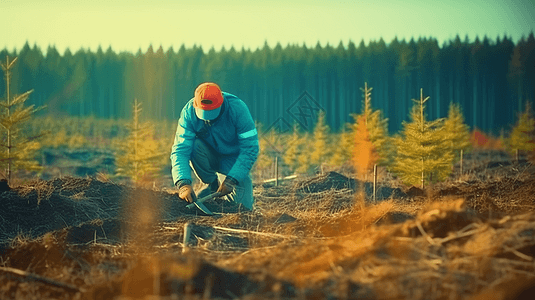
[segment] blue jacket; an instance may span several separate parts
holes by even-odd
[[[231,94],[223,92],[224,99],[220,115],[209,123],[197,117],[193,105],[193,99],[187,102],[181,112],[171,153],[171,158],[173,182],[176,184],[178,180],[185,179],[191,180],[191,171],[189,163],[194,140],[200,138],[213,148],[223,158],[233,159],[235,162],[225,175],[231,176],[239,182],[248,175],[258,156],[259,150],[258,136],[254,121],[246,104],[239,98]]]

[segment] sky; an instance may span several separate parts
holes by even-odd
[[[478,36],[482,39],[486,35],[492,40],[505,35],[516,43],[522,36],[527,37],[535,28],[535,0],[367,0],[363,1],[277,0],[202,0],[196,1],[166,0],[0,0],[0,49],[21,49],[26,42],[40,47],[44,53],[51,44],[62,54],[67,47],[73,52],[82,48],[96,51],[100,45],[105,51],[110,46],[116,52],[144,52],[151,44],[155,49],[161,46],[166,50],[172,47],[176,52],[182,44],[189,48],[196,44],[207,51],[213,47],[216,51],[233,46],[236,50],[261,48],[266,43],[273,48],[278,42],[284,47],[289,44],[313,47],[317,44],[337,46],[341,41],[346,47],[350,40],[356,44],[382,38],[387,44],[396,37],[407,41],[421,37],[436,38],[441,46],[458,35],[463,39],[467,36],[471,42]]]

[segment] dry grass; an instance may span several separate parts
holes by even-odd
[[[283,298],[396,299],[469,299],[514,299],[535,284],[535,197],[535,172],[511,164],[501,178],[495,168],[485,168],[490,177],[476,176],[435,185],[411,197],[386,199],[372,203],[369,196],[354,192],[355,186],[332,186],[333,174],[300,180],[286,186],[256,188],[257,209],[251,212],[223,213],[215,217],[198,216],[186,209],[169,192],[126,188],[113,183],[90,180],[67,179],[42,182],[18,190],[22,198],[57,208],[74,207],[76,217],[64,221],[81,223],[38,236],[21,234],[10,236],[11,243],[3,250],[1,266],[14,268],[78,288],[78,293],[45,283],[18,279],[0,270],[0,296],[5,298],[40,299],[135,299]],[[190,222],[192,232],[187,252],[183,253],[184,226]],[[107,208],[116,210],[114,217],[106,218]],[[117,195],[121,195],[127,205],[123,207],[118,204]],[[218,206],[227,211],[233,207],[220,202]]]

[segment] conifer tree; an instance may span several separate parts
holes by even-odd
[[[302,143],[303,141],[300,136],[297,125],[295,124],[292,131],[287,140],[287,146],[284,150],[283,162],[287,165],[291,172],[295,172],[299,167],[299,160],[298,160],[300,153],[302,150]]]
[[[460,151],[469,149],[471,145],[470,138],[470,133],[469,128],[464,122],[464,117],[461,110],[460,106],[458,104],[450,103],[449,111],[448,116],[444,121],[442,129],[442,133],[445,145],[454,155],[455,159],[456,160],[460,159]]]
[[[332,152],[333,154],[329,163],[334,166],[341,166],[351,161],[353,148],[354,148],[354,140],[353,133],[351,129],[347,123],[343,128],[342,132],[336,135],[332,144]]]
[[[391,159],[393,150],[387,141],[389,139],[387,135],[388,131],[387,127],[388,125],[388,119],[383,118],[380,110],[373,110],[371,103],[371,92],[373,88],[368,88],[366,81],[365,83],[365,87],[360,89],[363,93],[362,108],[362,113],[357,115],[353,114],[354,122],[352,126],[353,135],[355,135],[359,129],[358,120],[362,116],[367,129],[371,143],[373,144],[377,155],[377,163],[381,165],[388,165]],[[353,149],[352,153],[355,153]]]
[[[441,135],[439,134],[443,121],[442,119],[431,121],[427,121],[424,111],[425,107],[425,103],[430,97],[423,98],[423,89],[420,90],[420,99],[412,99],[416,102],[411,111],[410,116],[411,122],[403,122],[403,126],[402,135],[395,138],[394,142],[397,147],[397,156],[392,170],[400,177],[402,181],[408,184],[425,186],[425,182],[431,180],[436,181],[445,180],[450,173],[453,160],[453,155],[445,146]]]
[[[312,145],[313,149],[310,153],[310,161],[312,165],[319,166],[321,168],[323,163],[328,161],[329,145],[328,137],[329,131],[329,126],[325,124],[325,114],[322,110],[318,115],[318,119],[313,132],[313,141]]]
[[[371,102],[371,92],[373,89],[372,87],[368,88],[367,83],[366,81],[365,83],[365,87],[360,89],[363,93],[362,110],[361,115],[364,116],[364,120],[366,127],[368,124],[368,122],[374,112],[372,109]]]
[[[367,174],[372,170],[374,165],[378,159],[378,155],[373,144],[370,139],[370,135],[368,130],[364,116],[360,116],[357,121],[357,130],[354,136],[354,150],[352,160],[353,165],[359,177],[363,179],[367,179]]]
[[[298,156],[298,166],[295,172],[300,173],[306,173],[310,170],[312,165],[313,165],[311,158],[311,153],[316,150],[309,146],[314,143],[313,142],[310,136],[310,133],[306,132],[300,137],[300,141],[299,143],[303,146],[302,150]]]
[[[127,125],[130,132],[129,136],[119,146],[120,154],[117,159],[117,176],[126,177],[130,178],[135,184],[141,184],[149,182],[157,177],[157,173],[163,168],[161,157],[166,154],[159,148],[158,144],[154,139],[154,132],[153,125],[149,122],[140,123],[141,104],[135,98],[133,109],[133,119],[131,124]]]
[[[508,142],[509,150],[514,153],[518,150],[521,151],[530,152],[535,151],[535,121],[531,107],[530,103],[528,101],[526,104],[525,110],[519,117],[518,121],[516,125],[513,129]]]
[[[0,152],[0,162],[5,171],[5,178],[10,184],[13,170],[39,171],[41,168],[35,158],[35,155],[41,146],[37,140],[45,133],[29,137],[25,136],[22,132],[22,124],[30,120],[34,113],[45,107],[37,108],[33,105],[25,107],[24,104],[33,91],[31,90],[19,95],[12,96],[10,92],[10,87],[13,67],[17,60],[15,57],[11,62],[8,55],[5,63],[0,64],[5,74],[6,90],[6,97],[0,104],[4,108],[0,117],[0,124],[2,129],[1,136],[1,145],[4,149]]]
[[[273,162],[273,160],[270,154],[270,143],[274,140],[274,135],[272,131],[266,133],[262,133],[261,138],[259,138],[259,154],[254,166],[255,173],[261,176],[265,170],[271,166]],[[256,123],[256,127],[259,132],[263,132],[262,124]]]
[[[272,163],[272,160],[267,150],[268,146],[268,142],[264,139],[259,139],[259,154],[257,159],[255,163],[255,170],[260,172],[264,170],[269,167]]]

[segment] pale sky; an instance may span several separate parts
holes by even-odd
[[[263,46],[266,40],[271,48],[279,41],[283,47],[289,44],[315,46],[319,40],[323,47],[328,43],[335,47],[342,41],[345,47],[350,40],[358,45],[362,39],[367,44],[382,37],[387,44],[396,36],[407,41],[411,38],[426,37],[437,38],[441,47],[445,40],[453,39],[457,33],[463,39],[467,35],[472,42],[477,35],[482,39],[485,34],[492,40],[506,35],[516,42],[523,36],[527,37],[531,31],[535,31],[535,0],[369,0],[361,1],[271,0],[264,1],[212,0],[185,1],[177,0],[0,0],[0,49],[20,50],[27,41],[32,45],[37,44],[44,53],[49,45],[55,45],[59,52],[63,53],[67,46],[73,53],[81,48],[95,50],[100,45],[105,51],[110,45],[115,52],[129,51],[134,53],[141,49],[144,53],[151,43],[155,49],[162,45],[165,51],[172,45],[176,51],[183,43],[188,49],[195,44],[202,47],[205,52],[214,47],[218,52],[223,45],[227,50],[233,45],[238,51],[243,47],[253,50]]]

